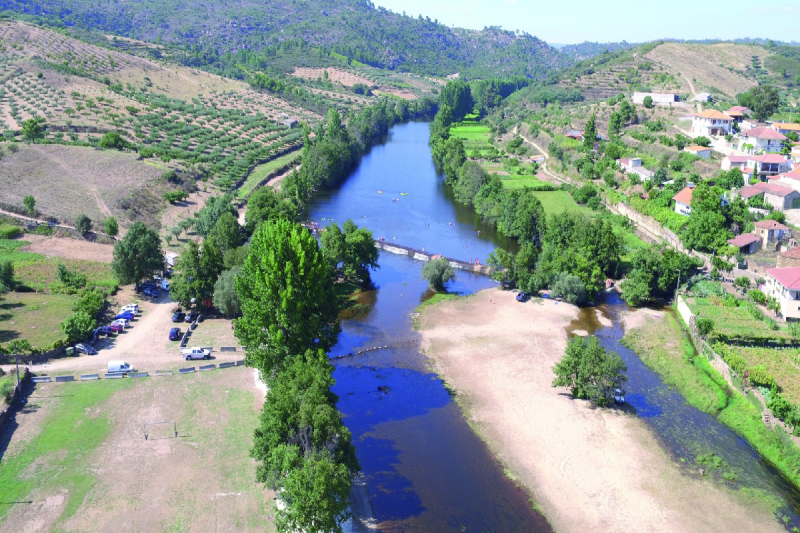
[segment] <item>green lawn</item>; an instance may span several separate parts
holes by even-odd
[[[74,304],[77,300],[77,296],[71,295],[36,293],[31,292],[25,293],[9,292],[0,297],[0,344],[6,343],[16,339],[27,339],[33,346],[44,348],[64,336],[59,325],[71,311]]]
[[[541,202],[547,215],[561,213],[565,211],[572,213],[582,213],[591,215],[592,211],[586,207],[578,205],[569,193],[565,191],[557,190],[559,191],[535,191],[534,194]]]
[[[552,186],[551,183],[540,180],[535,176],[531,175],[510,175],[506,176],[500,176],[505,188],[522,188],[526,187],[534,189],[545,186]]]
[[[238,198],[244,198],[263,180],[271,173],[284,166],[295,161],[299,162],[300,154],[297,150],[290,153],[274,159],[261,165],[256,166],[239,189],[238,194]]]
[[[63,398],[51,409],[42,422],[41,431],[19,449],[9,450],[3,458],[3,466],[0,470],[0,500],[4,502],[24,501],[32,489],[46,490],[54,486],[68,488],[67,502],[60,518],[64,519],[74,514],[95,482],[95,475],[89,471],[89,458],[108,436],[113,426],[112,420],[106,412],[87,417],[88,412],[98,410],[115,392],[132,387],[132,380],[97,381],[89,386],[73,385],[69,390],[69,394]],[[10,506],[3,504],[0,508],[0,519],[4,516]]]
[[[481,125],[477,123],[463,123],[463,122],[450,128],[450,136],[463,139],[469,141],[480,141],[486,144],[491,130],[486,126]]]
[[[18,249],[30,243],[28,241],[13,239],[0,239],[0,261],[9,261],[14,262],[39,259],[44,258],[41,255],[27,252],[20,252]]]
[[[778,350],[756,347],[751,348],[728,345],[728,350],[738,354],[746,360],[749,366],[763,366],[769,374],[773,376],[785,396],[793,403],[800,401],[800,371],[794,362],[800,361],[800,350]]]

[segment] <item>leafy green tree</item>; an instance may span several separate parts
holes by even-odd
[[[615,111],[610,114],[609,120],[609,128],[608,126],[609,135],[616,136],[620,134],[622,130],[623,125],[623,121],[621,116],[619,112]]]
[[[749,277],[745,276],[738,276],[734,281],[734,286],[744,291],[751,287],[751,281]]]
[[[109,216],[104,222],[104,227],[105,233],[111,237],[115,237],[118,234],[119,228],[118,224],[116,220],[113,216]]]
[[[33,196],[28,195],[23,198],[23,203],[29,215],[30,216],[34,216],[36,211],[35,210],[35,206],[36,202]]]
[[[778,91],[774,86],[767,84],[754,86],[746,92],[737,96],[737,100],[740,106],[748,107],[753,113],[754,118],[760,121],[768,119],[778,108],[780,104],[780,96]]]
[[[725,228],[726,219],[723,213],[722,202],[722,189],[716,186],[710,188],[707,183],[703,182],[697,184],[693,191],[691,204],[692,210],[689,220],[681,236],[684,243],[688,248],[706,251],[710,251],[726,246],[729,233]]]
[[[652,97],[648,95],[643,100],[643,104],[645,108],[651,109],[653,106],[653,101]]]
[[[703,136],[699,136],[694,139],[694,143],[700,146],[707,147],[711,146],[711,140],[707,137]]]
[[[242,318],[236,321],[235,334],[242,344],[248,347],[246,363],[260,370],[264,376],[271,376],[286,365],[288,359],[309,349],[329,350],[336,343],[340,329],[337,318],[339,310],[330,268],[313,236],[303,228],[286,220],[265,221],[251,239],[248,255],[241,272],[236,278],[235,286],[242,305]]]
[[[84,214],[79,214],[75,220],[75,229],[82,235],[86,235],[91,232],[92,228],[92,222],[90,218]]]
[[[350,433],[343,424],[341,414],[336,410],[337,396],[331,392],[333,368],[322,349],[293,357],[287,367],[269,381],[269,386],[259,426],[255,431],[253,448],[251,454],[257,461],[256,478],[274,489],[283,489],[281,496],[288,508],[278,513],[279,528],[284,531],[314,531],[319,532],[340,531],[341,521],[346,518],[352,474],[359,469]]]
[[[587,302],[587,296],[586,287],[579,277],[563,272],[556,275],[551,286],[551,291],[554,295],[559,296],[569,303],[576,305]]]
[[[82,312],[94,318],[98,318],[105,307],[106,300],[104,294],[98,290],[97,289],[84,291],[79,300],[75,304],[73,308],[73,312]]]
[[[459,80],[450,80],[441,91],[440,96],[440,105],[446,105],[452,110],[452,116],[454,121],[460,121],[468,114],[472,112],[474,104],[469,86],[466,82]]]
[[[234,266],[234,267],[221,273],[214,286],[213,301],[214,307],[220,310],[225,317],[236,317],[241,315],[241,303],[235,289],[235,278],[242,270],[241,266]]]
[[[68,343],[78,342],[88,337],[95,327],[96,323],[95,319],[84,312],[80,311],[68,315],[62,323],[61,328],[65,335]]]
[[[136,284],[164,269],[164,258],[159,237],[155,231],[148,228],[141,222],[136,221],[132,224],[124,238],[115,244],[113,255],[112,269],[122,284]]]
[[[98,143],[99,147],[107,149],[123,150],[127,149],[131,144],[123,138],[119,133],[115,132],[108,132],[102,137]]]
[[[16,285],[14,277],[14,267],[12,261],[0,261],[0,293],[7,292],[13,290]]]
[[[606,351],[599,343],[597,337],[591,336],[587,338],[575,337],[569,340],[564,356],[553,369],[555,376],[552,387],[569,387],[573,397],[577,399],[588,399],[593,405],[602,406],[608,406],[613,400],[616,388],[621,390],[627,380],[625,373],[627,368],[620,356],[616,353]]]
[[[428,261],[423,267],[421,273],[421,277],[427,280],[431,289],[436,292],[446,292],[445,283],[455,278],[455,272],[453,268],[445,258],[439,258]]]
[[[583,150],[587,152],[593,151],[595,142],[596,142],[597,138],[596,115],[593,113],[588,120],[584,130],[583,139]]]
[[[204,207],[198,212],[196,221],[194,225],[198,234],[204,237],[209,235],[223,213],[228,212],[238,219],[238,213],[231,203],[232,197],[229,193],[228,195],[209,198]]]
[[[170,294],[172,299],[189,308],[193,299],[198,306],[208,307],[213,297],[215,285],[224,267],[223,258],[214,240],[210,238],[203,241],[202,247],[193,241],[189,241],[182,251],[174,270],[175,270],[170,287]]]
[[[214,239],[223,254],[229,250],[236,248],[242,244],[242,229],[239,225],[237,218],[231,212],[225,212],[220,216],[211,232],[210,231],[209,237]]]
[[[22,122],[22,132],[23,138],[30,142],[35,142],[44,137],[44,130],[41,124],[43,120],[32,118]]]
[[[678,277],[687,281],[692,271],[702,265],[701,261],[663,245],[654,244],[637,250],[631,261],[631,267],[627,274],[627,278],[621,285],[622,296],[630,306],[646,305],[672,296],[677,287]]]
[[[56,272],[59,280],[64,286],[76,291],[85,287],[87,283],[87,277],[83,274],[77,271],[71,271],[64,264],[58,263]]]
[[[247,210],[245,216],[245,228],[248,234],[253,234],[259,224],[265,221],[280,218],[292,219],[294,215],[291,205],[285,201],[270,187],[261,187],[252,193],[247,202]]]

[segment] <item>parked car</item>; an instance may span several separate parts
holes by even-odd
[[[138,305],[136,304],[129,304],[121,308],[120,312],[130,312],[134,314],[134,315],[138,314],[139,310]]]
[[[120,324],[116,323],[112,323],[109,325],[105,327],[107,327],[109,331],[111,331],[115,333],[120,333],[124,330],[124,326]]]
[[[210,359],[210,350],[197,347],[182,350],[182,354],[186,360],[203,359]]]
[[[97,351],[91,346],[87,344],[82,343],[75,345],[75,351],[79,353],[83,353],[89,355],[96,355]]]
[[[523,302],[527,301],[530,297],[530,294],[522,291],[517,294],[516,299],[519,302]]]
[[[112,322],[112,325],[115,324],[122,326],[123,328],[127,328],[130,327],[130,321],[124,318],[119,318],[121,319],[117,319]]]
[[[158,288],[162,290],[167,291],[169,290],[169,282],[164,279],[158,278],[157,277],[156,281]]]
[[[186,323],[190,323],[197,319],[199,315],[200,314],[195,311],[191,311],[185,315],[185,321]]]
[[[182,336],[182,333],[180,329],[180,328],[175,327],[177,328],[171,328],[169,332],[169,340],[173,341],[180,340]]]
[[[123,361],[115,361],[108,361],[108,373],[125,373],[134,372],[135,370],[133,366]]]
[[[125,312],[121,312],[114,317],[116,319],[125,319],[131,321],[135,318],[133,313],[129,311],[123,311]]]
[[[614,392],[614,402],[618,404],[624,404],[626,400],[625,399],[625,395],[624,391],[618,388],[616,388]]]
[[[185,319],[185,315],[182,311],[178,310],[172,316],[172,322],[181,322]]]
[[[143,290],[143,294],[147,296],[152,298],[156,298],[160,296],[159,292],[155,289],[151,288],[146,288]]]
[[[99,336],[100,335],[104,335],[109,336],[114,332],[107,326],[99,326],[95,331],[95,335]]]

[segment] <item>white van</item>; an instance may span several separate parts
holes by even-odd
[[[108,373],[126,373],[135,371],[134,367],[123,361],[108,361]]]

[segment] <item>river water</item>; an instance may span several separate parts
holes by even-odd
[[[550,525],[533,509],[525,494],[504,475],[502,467],[466,422],[440,378],[430,372],[425,357],[418,352],[419,336],[413,331],[411,315],[415,307],[431,295],[420,276],[421,264],[403,256],[380,252],[380,269],[373,273],[374,290],[363,293],[362,303],[372,304],[367,314],[343,321],[341,339],[330,355],[337,358],[363,349],[378,348],[356,356],[335,359],[335,392],[340,398],[339,406],[352,433],[376,519],[384,531],[449,531],[551,531]],[[332,219],[341,225],[347,217],[389,241],[462,260],[485,259],[495,247],[513,248],[513,244],[482,223],[471,209],[456,203],[435,170],[428,145],[428,124],[412,121],[393,127],[384,143],[373,147],[339,189],[319,192],[305,215],[323,226]],[[678,393],[663,384],[632,352],[618,343],[622,335],[619,314],[626,305],[614,296],[607,296],[600,308],[615,324],[604,328],[596,321],[595,309],[585,310],[575,328],[588,330],[625,359],[629,369],[628,402],[650,426],[675,459],[691,461],[699,454],[712,452],[725,459],[737,473],[737,486],[753,486],[780,496],[787,502],[784,512],[797,521],[798,494],[763,462],[749,445],[715,419],[689,406]],[[448,290],[466,294],[496,285],[488,278],[460,271]]]

